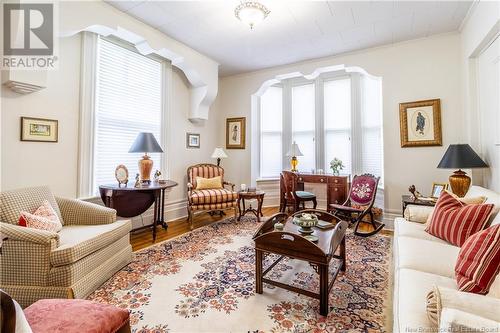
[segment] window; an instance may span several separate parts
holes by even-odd
[[[282,156],[282,87],[270,87],[261,98],[261,105],[262,115],[260,118],[261,137],[260,142],[260,168],[262,177],[271,177],[280,173],[282,169],[282,159],[276,156]]]
[[[313,84],[308,84],[291,87],[292,115],[292,141],[296,142],[304,156],[297,157],[302,170],[308,170],[315,169],[315,88]]]
[[[142,154],[138,153],[127,153],[139,132],[151,132],[160,143],[162,142],[163,104],[163,67],[162,62],[152,58],[144,56],[133,50],[106,39],[98,38],[97,45],[95,100],[94,135],[92,189],[95,195],[99,184],[115,183],[114,171],[118,163],[126,165],[129,171],[129,178],[133,179],[138,170],[138,162]],[[155,169],[161,169],[161,154],[151,154]]]
[[[381,79],[359,73],[343,73],[324,73],[320,77],[310,80],[303,78],[293,78],[284,80],[268,89],[261,97],[260,104],[260,165],[259,178],[277,178],[281,170],[289,168],[289,158],[285,156],[294,140],[297,144],[304,156],[298,157],[299,162],[298,169],[304,172],[321,169],[328,173],[330,169],[330,161],[336,157],[342,160],[345,167],[342,173],[351,174],[371,173],[381,177],[380,185],[383,185],[382,99]]]
[[[324,98],[325,150],[325,161],[324,170],[330,170],[330,161],[336,157],[343,161],[344,167],[343,172],[350,174],[352,170],[351,154],[351,81],[348,77],[342,79],[326,81],[324,84]]]

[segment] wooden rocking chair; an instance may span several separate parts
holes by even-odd
[[[354,224],[354,234],[363,237],[371,236],[378,233],[385,225],[379,221],[375,221],[374,215],[372,211],[376,196],[378,184],[380,178],[370,174],[364,174],[359,176],[354,176],[351,186],[348,198],[345,203],[341,205],[337,204],[330,204],[327,210],[339,218],[340,218]],[[369,216],[371,221],[367,222],[372,225],[374,230],[370,232],[360,232],[359,229],[360,224],[365,216]]]

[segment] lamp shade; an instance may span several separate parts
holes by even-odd
[[[484,168],[488,166],[476,153],[468,144],[451,144],[448,148],[439,164],[438,164],[437,168],[454,169],[458,169],[465,168],[463,169],[474,168]]]
[[[303,156],[303,155],[295,141],[294,141],[288,153],[287,152],[287,156],[291,157],[296,156]]]
[[[128,153],[162,153],[163,151],[152,133],[144,132],[140,132],[131,147]]]
[[[226,158],[228,157],[222,148],[218,147],[216,147],[211,157],[214,158]]]

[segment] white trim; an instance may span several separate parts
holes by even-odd
[[[78,167],[77,198],[85,197],[92,193],[92,183],[93,185],[92,173],[94,162],[93,163],[94,131],[95,97],[96,75],[96,69],[98,49],[97,35],[89,32],[83,32],[81,38],[82,49],[81,54],[81,78],[79,124],[79,142]]]
[[[161,171],[164,179],[170,179],[170,170],[171,162],[169,157],[171,156],[170,152],[171,142],[173,142],[171,127],[171,105],[173,88],[172,87],[172,64],[168,61],[162,61],[162,107],[161,142],[164,152],[161,161]]]

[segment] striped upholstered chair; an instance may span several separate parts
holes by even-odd
[[[224,181],[224,168],[211,164],[198,164],[189,167],[187,171],[187,176],[188,182],[187,186],[188,196],[188,219],[191,229],[193,229],[193,217],[196,212],[208,212],[221,211],[233,208],[235,217],[237,216],[237,205],[238,193],[234,191],[234,184]],[[208,178],[221,177],[222,188],[204,189],[197,189],[197,177]]]

